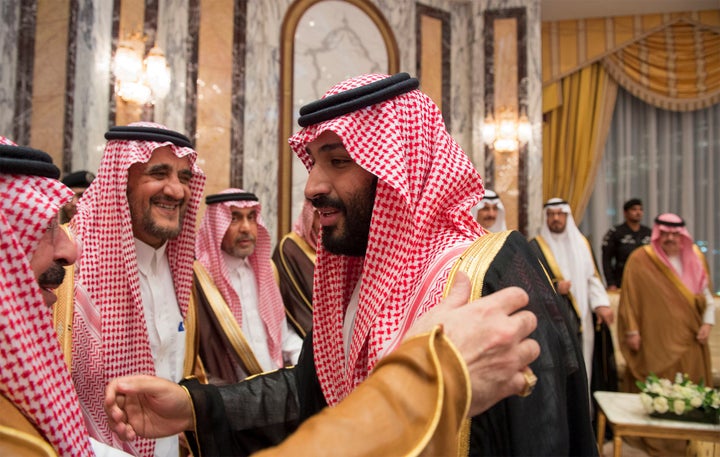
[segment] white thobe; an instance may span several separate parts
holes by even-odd
[[[140,286],[144,312],[152,355],[157,376],[176,382],[182,380],[186,345],[186,335],[182,317],[175,292],[172,274],[165,250],[167,243],[156,249],[135,238],[135,243],[139,270]],[[178,436],[156,439],[154,456],[159,457],[178,457]]]
[[[256,277],[252,268],[247,260],[232,256],[222,251],[223,258],[228,269],[230,281],[240,300],[242,311],[242,331],[263,371],[275,370],[279,368],[271,356],[268,345],[267,330],[259,312],[258,303],[258,294]],[[281,328],[283,362],[288,365],[294,365],[297,361],[302,345],[302,339],[293,331],[289,327],[286,319]]]

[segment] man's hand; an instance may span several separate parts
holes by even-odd
[[[464,273],[458,273],[448,296],[437,306],[429,311],[414,323],[405,338],[429,331],[437,324],[441,324],[446,335],[458,349],[469,370],[472,388],[471,416],[481,413],[508,396],[521,393],[527,386],[523,370],[540,355],[539,343],[526,337],[537,327],[537,318],[531,311],[517,311],[528,304],[529,296],[519,287],[508,288],[469,303],[470,281]]]
[[[610,306],[600,306],[594,309],[594,313],[595,312],[598,319],[598,325],[604,322],[609,326],[613,324],[614,320],[614,315],[613,311]]]
[[[122,440],[131,441],[138,436],[148,438],[155,438],[173,435],[193,428],[192,410],[191,401],[186,391],[179,385],[168,380],[156,377],[143,375],[114,378],[106,387],[104,406],[110,427]]]
[[[712,326],[711,324],[705,323],[703,324],[702,324],[698,332],[696,337],[698,342],[702,344],[706,344],[708,341],[709,336],[711,332]]]
[[[571,281],[569,280],[561,280],[563,281],[558,281],[556,290],[558,294],[563,295],[568,295],[570,291],[571,287]]]
[[[637,352],[640,350],[641,340],[639,333],[632,333],[630,334],[626,334],[626,343],[627,345],[632,351]]]

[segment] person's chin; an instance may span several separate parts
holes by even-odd
[[[181,227],[181,223],[177,217],[173,217],[169,218],[156,218],[153,222],[154,227],[156,228],[158,232],[166,234],[174,234],[173,236],[169,236],[169,238],[173,238],[179,234]]]

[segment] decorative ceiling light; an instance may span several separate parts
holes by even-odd
[[[158,100],[163,98],[168,94],[171,81],[171,75],[163,52],[156,44],[150,50],[143,61],[143,55],[145,47],[144,40],[137,36],[133,36],[129,39],[121,41],[118,45],[113,63],[113,73],[115,77],[115,94],[126,102],[144,105],[150,103],[154,104]]]
[[[492,110],[488,110],[482,128],[483,142],[490,148],[499,152],[511,152],[518,151],[520,147],[526,144],[532,136],[532,128],[527,116],[524,112],[518,117],[517,113],[512,109],[505,107],[501,107],[497,112],[495,117],[493,117]]]

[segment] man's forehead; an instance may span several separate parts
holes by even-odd
[[[250,206],[246,207],[242,207],[234,205],[233,204],[230,208],[230,210],[231,214],[235,215],[236,214],[248,215],[253,213],[257,213],[258,210],[257,205]]]
[[[481,210],[486,209],[484,210],[496,209],[498,208],[498,204],[496,203],[492,203],[486,202],[482,208],[480,208]]]
[[[329,130],[322,133],[314,140],[306,144],[305,149],[311,155],[317,152],[327,152],[335,150],[343,150],[347,152],[343,142],[342,138],[335,133]]]
[[[559,208],[555,209],[551,208],[547,208],[546,210],[546,214],[551,215],[559,215],[566,214],[563,210]]]
[[[176,156],[172,149],[168,146],[163,146],[152,151],[150,158],[146,165],[173,164],[183,164],[179,166],[190,167],[190,156],[188,155],[181,157]]]

